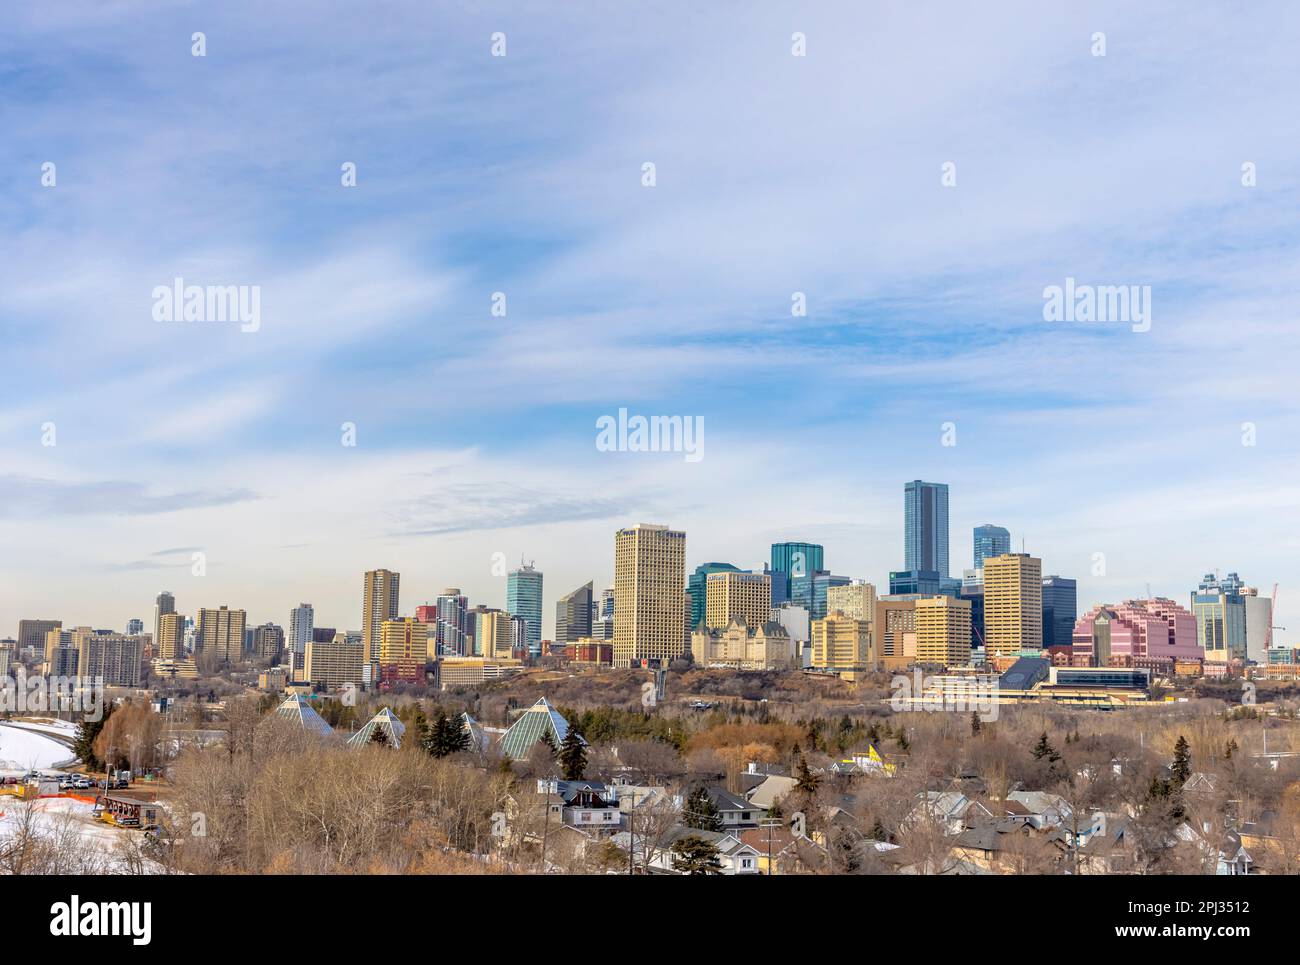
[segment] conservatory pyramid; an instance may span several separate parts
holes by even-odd
[[[348,739],[348,745],[353,748],[363,747],[375,740],[375,730],[383,731],[385,743],[391,748],[400,748],[405,726],[387,706],[378,712],[360,729]]]
[[[569,725],[563,716],[558,713],[545,697],[540,697],[536,703],[522,713],[501,738],[500,751],[513,760],[523,760],[535,744],[547,733],[558,747],[568,733]]]
[[[279,706],[275,712],[278,717],[301,724],[307,732],[323,736],[334,736],[334,731],[330,726],[317,712],[306,698],[301,695],[295,694],[287,697]]]

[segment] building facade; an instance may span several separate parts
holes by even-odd
[[[1044,649],[1054,646],[1072,646],[1074,628],[1077,617],[1077,584],[1075,580],[1055,575],[1048,575],[1042,579],[1042,629]]]
[[[400,574],[386,569],[377,569],[364,573],[362,627],[363,660],[365,664],[372,665],[376,662],[382,624],[389,620],[395,620],[399,617]]]
[[[904,521],[905,543],[905,570],[938,571],[941,577],[949,576],[949,548],[948,485],[914,480],[905,484],[905,517]]]
[[[1009,531],[1002,527],[989,524],[985,524],[973,529],[973,565],[975,569],[981,569],[985,558],[1007,554],[1011,551]]]
[[[771,580],[769,574],[730,570],[709,573],[706,582],[706,606],[705,625],[707,630],[718,630],[729,626],[733,620],[739,618],[750,628],[758,628],[768,621],[771,611]]]
[[[915,600],[916,661],[921,664],[949,667],[966,666],[970,661],[971,617],[971,603],[967,600],[938,595]]]
[[[638,524],[617,531],[615,538],[615,588],[614,651],[615,666],[624,668],[648,662],[652,666],[660,666],[681,655],[686,650],[685,533],[660,525]]]
[[[984,559],[984,602],[985,648],[987,657],[1004,656],[1027,650],[1040,650],[1042,646],[1042,585],[1041,560],[1023,553],[1009,553]]]
[[[520,568],[509,573],[507,579],[507,590],[506,609],[509,614],[520,617],[525,623],[525,637],[529,654],[533,657],[540,656],[541,650],[543,596],[543,574],[530,563],[524,563]]]

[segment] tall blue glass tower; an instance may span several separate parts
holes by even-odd
[[[799,542],[783,542],[771,544],[771,562],[772,598],[774,606],[793,598],[793,580],[801,578],[810,579],[813,574],[823,569],[823,547],[818,544]]]
[[[974,568],[982,569],[984,559],[1010,553],[1010,535],[1008,529],[990,524],[986,524],[975,528],[973,532]]]
[[[936,571],[943,577],[949,577],[949,542],[948,485],[915,480],[905,483],[905,571]]]

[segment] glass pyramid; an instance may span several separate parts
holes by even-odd
[[[376,729],[384,730],[387,741],[387,746],[399,749],[406,727],[388,707],[384,707],[371,718],[365,725],[349,738],[347,742],[349,747],[356,748],[365,746],[371,742]]]
[[[295,694],[287,697],[275,711],[278,717],[300,723],[308,732],[323,736],[334,736],[334,731],[330,726],[317,712],[306,698],[301,695]]]
[[[501,738],[500,749],[503,755],[507,755],[513,760],[525,759],[532,747],[542,738],[544,733],[550,733],[557,747],[564,739],[569,729],[567,721],[542,697],[522,714]]]

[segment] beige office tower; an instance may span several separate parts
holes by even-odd
[[[827,612],[840,611],[851,618],[861,620],[874,621],[877,597],[874,585],[864,581],[858,581],[847,585],[827,587]]]
[[[685,588],[685,533],[660,525],[638,524],[617,531],[615,541],[615,604],[613,650],[614,666],[626,668],[641,661],[664,663],[682,654],[687,647],[686,629],[688,620]]]
[[[771,576],[766,573],[750,573],[734,571],[709,573],[706,579],[706,605],[705,620],[707,629],[716,630],[725,629],[735,617],[742,619],[751,630],[760,629],[771,617]]]
[[[154,645],[154,659],[173,660],[184,659],[184,627],[185,619],[183,615],[172,612],[159,615],[157,626],[158,637]]]
[[[839,611],[833,611],[825,618],[811,622],[812,667],[840,673],[855,674],[870,671],[874,663],[871,645],[870,622],[849,617]]]
[[[365,572],[364,581],[362,627],[363,661],[368,665],[376,662],[381,636],[381,626],[384,621],[398,619],[400,574],[386,569],[379,569]]]
[[[219,660],[231,663],[238,662],[243,656],[246,611],[239,609],[232,610],[225,605],[215,609],[203,608],[199,609],[195,630],[195,653],[206,653],[215,656]]]
[[[501,609],[484,609],[477,614],[475,627],[476,651],[486,661],[508,660],[513,658],[513,644],[511,620],[511,614]]]
[[[877,600],[872,628],[876,655],[886,670],[896,670],[905,669],[915,656],[913,648],[908,645],[915,640],[916,615],[914,599],[890,599],[886,597]]]
[[[970,661],[971,601],[947,596],[936,596],[915,600],[916,659],[917,663],[952,667],[966,666]]]
[[[362,683],[363,645],[360,641],[349,642],[347,633],[336,633],[331,641],[308,640],[305,649],[304,677],[315,686],[325,690],[337,690],[349,684],[359,689]]]
[[[1013,654],[1023,650],[1039,650],[1042,645],[1042,561],[1026,554],[1009,554],[984,558],[985,649],[988,657]]]

